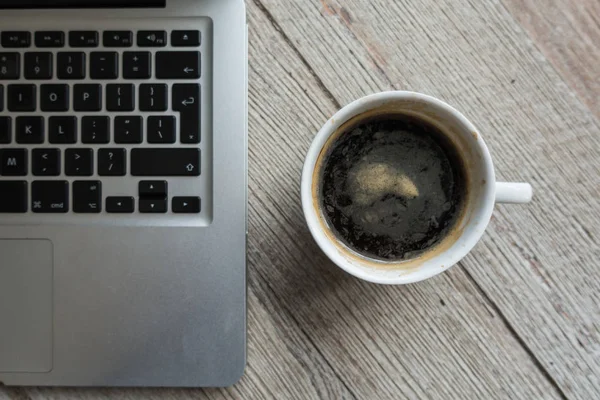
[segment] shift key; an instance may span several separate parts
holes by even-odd
[[[133,149],[131,152],[131,174],[134,176],[152,176],[156,177],[169,176],[200,176],[200,159],[201,161],[200,149],[194,148],[145,148],[143,149]]]

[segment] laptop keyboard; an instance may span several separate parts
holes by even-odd
[[[0,213],[67,214],[201,214],[202,208],[201,185],[194,184],[202,175],[201,120],[202,36],[200,30],[84,30],[0,31]],[[175,192],[170,188],[175,180]]]

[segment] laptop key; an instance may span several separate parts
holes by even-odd
[[[133,111],[135,107],[135,86],[132,84],[108,84],[106,87],[106,109],[109,111],[120,111],[122,112]]]
[[[166,46],[167,39],[167,35],[165,31],[138,31],[137,36],[137,43],[139,47],[162,47]]]
[[[180,112],[180,139],[181,143],[194,144],[200,143],[200,84],[174,84],[172,91],[172,106],[174,111]]]
[[[20,48],[29,47],[31,43],[31,33],[24,31],[3,31],[0,37],[0,41],[3,47],[8,48]]]
[[[12,121],[11,117],[0,116],[0,144],[10,144],[12,139],[11,131],[12,125]]]
[[[111,213],[134,213],[134,197],[106,197],[106,212]]]
[[[115,52],[92,52],[90,55],[90,77],[93,79],[116,79],[118,76],[118,54]]]
[[[74,84],[73,109],[76,111],[100,111],[102,108],[102,87],[98,84]]]
[[[126,173],[126,150],[121,148],[110,148],[108,149],[102,149],[98,150],[98,175],[103,176],[124,176]]]
[[[93,150],[87,148],[81,149],[67,149],[65,152],[65,174],[68,176],[91,176],[93,173]]]
[[[40,86],[40,106],[42,111],[59,112],[69,110],[69,86],[65,84],[45,84]]]
[[[49,118],[48,129],[49,143],[56,144],[74,144],[77,140],[77,118],[72,116],[54,116]]]
[[[0,175],[5,176],[25,176],[28,172],[28,164],[27,149],[0,149]]]
[[[200,52],[194,51],[161,51],[156,53],[156,77],[159,79],[198,79],[200,76]]]
[[[45,125],[43,117],[16,117],[16,142],[20,144],[40,144],[44,142]]]
[[[28,187],[26,181],[0,181],[0,213],[23,213],[27,212]]]
[[[200,149],[196,148],[139,148],[131,150],[131,175],[136,176],[200,176]]]
[[[110,140],[110,118],[106,116],[82,116],[81,135],[82,144],[107,144]]]
[[[152,181],[140,181],[138,185],[138,191],[140,197],[152,197],[154,196],[163,197],[167,196],[168,192],[168,182],[163,180],[162,181],[154,180]]]
[[[49,52],[29,52],[24,54],[24,75],[26,79],[33,80],[44,80],[51,79],[53,74],[53,55]]]
[[[61,169],[61,164],[60,149],[34,149],[32,152],[32,171],[34,176],[56,176],[60,175]]]
[[[36,47],[45,48],[56,48],[63,47],[65,43],[65,36],[64,32],[58,31],[37,31],[34,38]]]
[[[175,213],[200,213],[201,209],[200,197],[191,197],[173,197],[172,202],[172,211]]]
[[[147,120],[147,139],[148,143],[176,143],[175,121],[175,117],[171,116],[150,116]]]
[[[167,92],[167,84],[142,84],[139,88],[139,107],[140,111],[166,111],[168,103]]]
[[[66,213],[69,209],[69,185],[67,181],[32,181],[31,200],[31,210],[35,213]]]
[[[138,116],[116,116],[114,122],[114,142],[120,144],[137,144],[142,143],[143,139],[142,126],[142,117]]]
[[[84,79],[86,75],[86,60],[85,53],[81,52],[59,52],[57,55],[57,77],[60,79]]]
[[[14,53],[0,52],[0,80],[17,79],[20,77],[20,53]]]
[[[171,45],[174,47],[195,47],[200,45],[200,32],[197,30],[176,30],[171,33]]]
[[[123,52],[123,77],[126,79],[149,79],[151,76],[151,52]]]
[[[150,197],[146,198],[139,198],[139,211],[142,213],[167,213],[167,198],[165,197],[160,198],[154,197]]]
[[[133,35],[131,31],[105,31],[103,34],[103,41],[104,47],[131,47],[133,43]]]
[[[9,111],[20,112],[35,111],[37,102],[36,90],[36,86],[32,84],[10,84],[7,89],[7,107]]]
[[[92,31],[70,31],[69,34],[69,43],[71,47],[83,48],[96,47],[99,45],[99,37],[98,32]]]
[[[76,213],[100,213],[102,210],[102,183],[99,181],[73,181],[73,211]]]

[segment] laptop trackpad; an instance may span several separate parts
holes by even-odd
[[[49,240],[0,240],[0,372],[49,372],[52,368],[52,356],[53,338],[52,334],[53,316],[53,246]]]

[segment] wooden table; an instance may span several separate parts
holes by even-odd
[[[204,390],[105,390],[0,388],[0,399],[97,399],[112,398],[197,399],[329,398],[452,399],[600,399],[600,15],[600,2],[589,0],[247,0],[250,35],[250,123],[249,358],[245,378],[233,388]],[[440,97],[464,112],[481,130],[494,156],[499,179],[532,182],[536,198],[530,206],[498,206],[485,237],[466,259],[447,273],[423,283],[400,287],[385,287],[361,282],[340,271],[320,252],[306,228],[300,206],[299,181],[304,156],[318,128],[341,106],[368,93],[393,89],[415,90]]]

